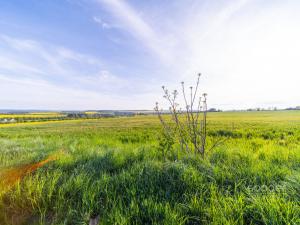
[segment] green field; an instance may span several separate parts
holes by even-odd
[[[214,149],[203,160],[200,156],[181,154],[177,159],[176,148],[163,159],[159,143],[162,129],[156,116],[143,116],[48,122],[0,125],[0,224],[88,224],[90,218],[99,217],[99,224],[273,224],[300,224],[300,111],[278,111],[276,112],[234,112],[212,113],[208,115],[208,124],[209,143],[220,137],[228,137],[227,141]]]
[[[31,113],[15,114],[0,114],[0,119],[3,118],[52,118],[61,117],[65,115],[61,113],[52,112],[54,113],[50,113],[46,112],[48,113]]]

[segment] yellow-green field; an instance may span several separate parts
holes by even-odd
[[[0,114],[0,119],[3,118],[46,118],[57,117],[64,116],[64,114],[55,112],[51,113],[47,112],[43,113],[32,113],[16,114]]]
[[[160,146],[161,136],[161,127],[158,118],[152,115],[128,117],[32,122],[0,125],[0,224],[88,224],[91,218],[98,218],[99,224],[251,224],[300,224],[300,111],[277,111],[275,112],[232,112],[210,113],[208,117],[208,144],[221,137],[228,138],[226,142],[209,152],[204,159],[194,154],[184,154],[176,155],[178,146],[168,153],[166,159],[162,155]]]

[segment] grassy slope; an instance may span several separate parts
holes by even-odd
[[[209,114],[211,139],[218,134],[232,137],[223,145],[218,147],[203,160],[193,156],[183,156],[176,162],[171,154],[168,161],[163,160],[158,149],[159,124],[156,117],[144,116],[129,118],[111,118],[95,120],[67,121],[56,123],[42,123],[0,127],[0,172],[9,168],[41,161],[51,155],[58,154],[59,159],[48,163],[23,179],[10,188],[3,188],[0,192],[0,224],[86,224],[91,216],[100,215],[100,224],[254,224],[300,224],[300,185],[300,112],[273,112],[213,113]],[[232,127],[236,128],[233,133],[228,132]]]

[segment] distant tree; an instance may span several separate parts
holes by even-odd
[[[207,111],[210,112],[216,112],[219,111],[215,108],[211,108]]]

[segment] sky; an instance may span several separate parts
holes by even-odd
[[[300,105],[300,0],[294,0],[131,0],[1,0],[0,5],[0,109],[78,110],[101,109],[152,109],[157,101],[161,103],[162,107],[166,107],[161,86],[180,90],[180,82],[184,81],[187,86],[194,85],[198,74],[202,73],[199,89],[201,93],[208,93],[208,106],[225,110],[261,107],[276,107],[281,108]]]

